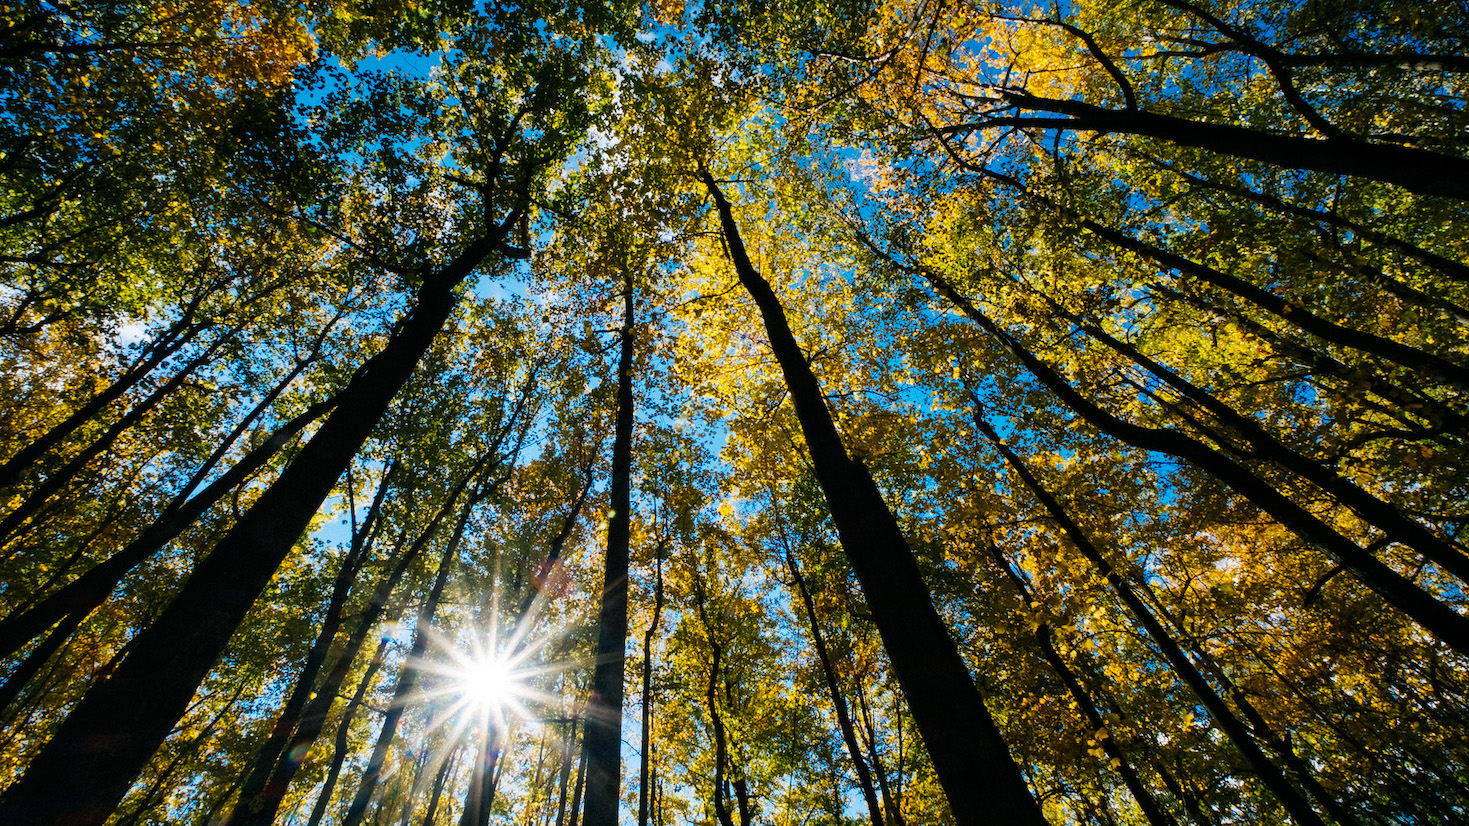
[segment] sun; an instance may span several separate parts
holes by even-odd
[[[488,710],[502,709],[517,693],[516,677],[508,665],[497,659],[487,659],[463,664],[458,671],[456,691],[472,704]]]
[[[428,704],[432,709],[430,727],[447,726],[464,730],[473,728],[502,730],[514,722],[530,722],[538,717],[531,707],[560,705],[563,698],[539,685],[543,677],[567,671],[573,664],[562,662],[539,662],[546,647],[561,634],[540,634],[527,640],[522,629],[504,639],[493,626],[486,632],[471,632],[451,637],[433,628],[428,629],[431,651],[416,663],[424,678],[414,701]]]

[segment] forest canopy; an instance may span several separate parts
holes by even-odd
[[[1469,819],[1469,5],[1462,0],[871,0],[666,3],[439,0],[5,1],[0,17],[0,822],[8,825],[434,826],[1082,824],[1151,826],[1457,824]]]

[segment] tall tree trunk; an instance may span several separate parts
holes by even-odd
[[[778,298],[749,261],[728,201],[707,169],[701,166],[700,175],[715,203],[736,274],[760,310],[773,352],[780,363],[816,472],[846,554],[860,582],[887,651],[955,817],[963,825],[984,823],[1041,824],[1046,823],[947,630],[935,607],[914,556],[865,465],[848,457],[816,379],[790,329]]]
[[[576,729],[579,716],[574,713],[568,720],[563,746],[563,758],[559,781],[558,808],[555,822],[555,826],[565,826],[566,805],[569,792],[570,773],[573,761],[579,763],[581,750],[576,748]],[[580,772],[578,772],[578,785],[580,781]]]
[[[526,208],[521,204],[490,235],[475,242],[441,270],[426,276],[413,308],[381,352],[369,359],[337,396],[338,405],[309,442],[197,569],[157,620],[133,638],[131,652],[106,681],[88,690],[0,803],[0,821],[15,826],[102,826],[159,745],[186,711],[191,697],[227,646],[228,641],[388,407],[446,323],[456,303],[455,288],[500,244]]]
[[[585,785],[585,774],[587,759],[584,743],[579,756],[570,813],[570,826],[579,826],[582,807],[582,801]],[[585,723],[583,727],[585,733]]]
[[[654,550],[655,572],[654,605],[649,626],[644,634],[642,672],[642,733],[639,772],[639,793],[638,826],[647,826],[651,794],[649,789],[653,754],[652,727],[654,704],[652,689],[653,676],[652,643],[657,631],[664,602],[663,580],[661,570],[662,553],[665,543],[660,540]]]
[[[1039,482],[1015,453],[1008,448],[977,410],[974,419],[976,425],[989,439],[1025,486],[1063,530],[1072,543],[1106,580],[1114,592],[1139,622],[1177,675],[1190,689],[1209,713],[1214,725],[1230,740],[1265,786],[1270,789],[1296,822],[1304,826],[1326,826],[1325,822],[1261,749],[1247,728],[1203,676],[1130,585],[1112,566],[1060,504]]]
[[[500,754],[499,735],[493,721],[488,721],[480,730],[481,742],[475,766],[472,771],[459,826],[487,826],[492,810],[495,793],[495,772]]]
[[[322,786],[309,817],[308,826],[318,826],[325,815],[346,758],[350,751],[350,730],[357,711],[364,705],[364,699],[384,661],[389,643],[388,639],[383,639],[379,643],[353,695],[344,709],[338,724],[333,746],[332,759]],[[312,744],[325,721],[325,709],[318,716],[308,712],[302,729],[315,728],[308,733]],[[297,758],[290,763],[290,775],[278,787],[284,789],[294,775],[294,769],[303,762]],[[298,732],[297,743],[307,738]],[[304,757],[305,751],[298,753]]]
[[[1142,367],[1181,395],[1210,413],[1222,424],[1246,440],[1255,454],[1300,476],[1336,498],[1366,521],[1381,529],[1390,541],[1397,542],[1415,550],[1465,581],[1469,583],[1469,557],[1421,524],[1407,517],[1391,505],[1344,478],[1323,464],[1300,453],[1277,439],[1255,420],[1241,414],[1212,395],[1098,327],[1053,302],[1053,310],[1074,323],[1084,332],[1114,351]]]
[[[837,717],[844,744],[853,762],[863,796],[869,811],[869,816],[873,826],[883,826],[880,802],[868,767],[859,745],[848,705],[840,687],[836,672],[822,637],[813,600],[791,549],[785,547],[785,559],[810,624],[815,649],[822,667],[824,677]]]
[[[304,427],[331,409],[334,403],[330,400],[313,405],[278,430],[197,495],[177,507],[166,510],[124,548],[23,612],[0,621],[0,657],[9,656],[57,622],[70,617],[79,622],[102,604],[127,574],[178,536],[227,493],[236,488],[280,451]]]
[[[862,725],[862,732],[866,741],[866,754],[876,776],[876,782],[882,798],[884,817],[888,826],[905,826],[905,820],[902,814],[902,801],[901,790],[897,784],[890,782],[877,742],[877,732],[861,681],[859,678],[853,682],[854,690],[860,715],[857,719]],[[897,762],[901,774],[902,753],[901,742],[901,718],[898,718],[899,752]]]
[[[104,452],[124,433],[138,423],[151,411],[175,392],[193,372],[213,358],[219,347],[227,341],[227,334],[191,360],[148,396],[130,409],[101,435],[30,491],[26,498],[0,521],[0,543],[6,543],[23,532],[24,523],[30,521],[32,529],[39,523],[36,517],[43,505],[60,492],[95,458]]]
[[[95,417],[106,407],[134,387],[170,356],[183,347],[211,325],[207,323],[193,321],[202,297],[201,292],[176,322],[149,346],[142,361],[127,369],[118,379],[79,408],[57,425],[9,458],[0,467],[0,490],[14,485],[29,467],[83,425]]]
[[[1469,655],[1469,618],[1460,615],[1245,468],[1176,430],[1145,428],[1113,416],[1089,400],[989,318],[936,273],[919,270],[929,283],[986,332],[1001,348],[1017,359],[1039,382],[1060,397],[1065,404],[1097,429],[1136,447],[1185,459],[1237,492],[1289,530],[1338,563],[1369,588],[1456,651]]]
[[[742,775],[732,783],[740,818],[740,826],[750,826],[753,818],[753,809],[748,787],[747,778]]]
[[[616,826],[620,789],[620,755],[625,653],[627,636],[627,581],[630,553],[631,457],[634,419],[632,377],[635,332],[633,283],[630,270],[624,273],[624,316],[617,375],[617,409],[612,460],[605,570],[599,618],[597,651],[591,703],[585,722],[584,746],[587,757],[585,826]]]
[[[433,585],[419,612],[415,626],[413,642],[401,668],[390,703],[373,750],[361,777],[356,794],[342,821],[343,826],[360,826],[377,785],[398,725],[412,692],[416,689],[419,673],[418,665],[427,649],[429,632],[451,570],[458,559],[458,549],[474,507],[487,491],[483,488],[464,505],[454,531],[441,556]]]
[[[718,678],[722,654],[720,646],[710,638],[712,663],[706,693],[706,703],[710,715],[715,747],[715,771],[713,781],[712,801],[716,816],[721,826],[734,826],[728,806],[725,800],[726,768],[728,760],[727,739],[722,718],[718,709],[717,696]]]
[[[1042,621],[1035,627],[1034,634],[1044,658],[1063,683],[1085,719],[1090,730],[1095,733],[1105,754],[1117,763],[1116,770],[1151,826],[1176,826],[1177,821],[1166,813],[1151,792],[1144,784],[1108,728],[1094,701],[1082,685],[1078,675],[1068,666],[1055,646],[1050,625]],[[1026,584],[997,547],[991,545],[989,549],[992,556],[1017,590],[1023,604],[1032,604],[1034,599]],[[1107,736],[1100,735],[1105,731]]]
[[[429,800],[426,809],[422,826],[434,826],[438,808],[447,778],[451,773],[460,753],[460,749],[457,745],[445,758],[442,764],[436,773]],[[308,826],[316,826],[315,820]]]
[[[241,785],[240,799],[227,826],[248,825],[267,805],[265,791],[278,762],[285,758],[311,697],[317,694],[317,680],[344,621],[343,613],[347,599],[372,545],[368,538],[377,522],[397,464],[396,459],[384,474],[364,523],[354,531],[348,552],[344,558],[329,601],[322,627],[265,744],[260,749]],[[431,524],[430,532],[443,512],[442,508]],[[267,823],[273,818],[274,807],[271,811],[263,820]],[[371,614],[376,606],[370,605],[367,613]],[[457,494],[457,490],[450,497],[451,503]]]

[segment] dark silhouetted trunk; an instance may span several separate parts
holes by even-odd
[[[634,417],[632,375],[635,330],[633,285],[630,272],[624,274],[624,314],[617,375],[617,408],[610,485],[606,559],[598,629],[598,641],[591,702],[585,721],[584,747],[587,758],[585,826],[617,826],[617,811],[620,798],[620,756],[624,669],[627,634],[627,580],[630,553],[631,455]]]
[[[566,811],[571,782],[570,778],[573,761],[579,762],[579,758],[573,756],[579,754],[580,750],[576,748],[576,729],[579,716],[574,714],[567,721],[567,726],[563,744],[562,764],[559,779],[558,805],[555,826],[564,826],[565,822]],[[580,772],[578,772],[578,784],[580,780]]]
[[[1114,110],[1079,101],[1044,98],[1024,92],[1004,92],[1004,100],[1021,112],[1044,112],[1065,117],[995,117],[978,124],[968,124],[944,129],[948,133],[970,132],[983,127],[1019,127],[1139,135],[1206,150],[1222,155],[1256,160],[1281,167],[1363,178],[1397,185],[1419,194],[1469,200],[1469,160],[1426,150],[1389,144],[1379,144],[1343,137],[1320,139],[1284,135],[1228,124],[1204,122],[1139,110]]]
[[[228,826],[241,826],[252,822],[251,813],[259,813],[267,805],[262,797],[277,763],[283,759],[300,724],[307,704],[316,692],[317,680],[343,623],[345,604],[373,544],[368,539],[377,523],[396,467],[396,460],[384,474],[364,523],[355,530],[347,553],[344,557],[329,600],[323,624],[266,742],[259,751],[241,785],[239,801]],[[263,819],[267,824],[271,818]]]
[[[653,680],[652,643],[657,631],[664,602],[663,582],[661,564],[665,542],[660,540],[654,550],[655,572],[654,605],[649,626],[644,634],[642,672],[642,732],[639,777],[639,793],[638,826],[647,826],[651,795],[650,782],[653,756],[652,723],[655,704],[653,697]]]
[[[810,455],[844,550],[861,585],[888,654],[957,822],[963,826],[992,823],[1039,824],[1046,823],[969,673],[965,663],[935,607],[910,548],[864,464],[848,457],[819,385],[791,331],[777,297],[749,261],[727,200],[708,171],[700,168],[702,178],[718,210],[724,235],[737,276],[758,306],[774,353],[781,367]]]
[[[456,302],[455,289],[501,242],[524,208],[519,206],[493,236],[476,241],[444,268],[426,277],[413,307],[382,351],[370,358],[337,395],[337,407],[289,465],[202,562],[162,614],[132,640],[130,653],[106,681],[88,690],[0,803],[0,821],[13,826],[102,826],[142,769],[187,709],[192,696],[226,648],[233,633],[297,541],[350,462],[448,320]]]
[[[415,625],[413,642],[401,668],[393,694],[373,750],[361,777],[356,794],[342,822],[343,826],[360,826],[377,785],[399,722],[412,692],[416,689],[419,673],[418,665],[427,649],[429,632],[451,570],[458,559],[458,549],[474,507],[486,492],[482,488],[463,507],[460,517],[440,559],[435,579],[428,595],[421,607]]]
[[[1256,507],[1338,563],[1369,588],[1458,652],[1469,654],[1469,618],[1460,615],[1245,468],[1199,442],[1173,430],[1142,427],[1115,417],[1084,397],[1064,379],[991,320],[936,273],[919,271],[939,291],[980,327],[1005,351],[1019,360],[1037,380],[1092,426],[1133,446],[1181,458],[1202,469],[1253,503]]]
[[[1352,483],[1321,463],[1298,452],[1278,440],[1255,420],[1239,413],[1213,396],[1142,353],[1064,308],[1052,304],[1056,312],[1076,324],[1087,334],[1145,369],[1187,399],[1210,413],[1222,424],[1246,440],[1255,454],[1300,476],[1336,498],[1366,521],[1380,528],[1388,539],[1414,549],[1461,579],[1469,583],[1469,558],[1419,523],[1405,516],[1394,507]]]
[[[325,815],[346,758],[350,752],[350,728],[357,712],[363,706],[365,697],[384,661],[389,643],[388,639],[383,639],[379,643],[353,695],[343,710],[334,739],[332,759],[308,821],[308,826],[318,826]],[[307,733],[313,743],[324,723],[326,709],[322,708],[320,714],[313,714],[308,710],[303,729],[313,728]],[[285,778],[285,786],[294,775],[294,769],[303,761],[296,759],[291,762],[290,777]],[[297,741],[305,740],[305,734],[298,733]]]
[[[14,485],[28,468],[114,401],[133,388],[168,358],[191,341],[210,325],[193,321],[202,293],[185,311],[181,317],[148,348],[143,361],[129,368],[115,381],[54,427],[0,465],[0,489]]]
[[[713,780],[712,803],[717,818],[721,826],[734,826],[731,814],[725,799],[726,772],[728,760],[727,739],[722,718],[718,709],[717,696],[718,678],[722,654],[721,647],[710,638],[712,663],[706,693],[706,704],[710,715],[715,748],[715,771]]]
[[[1049,624],[1040,621],[1035,627],[1034,636],[1047,663],[1062,681],[1106,755],[1116,762],[1116,769],[1151,826],[1176,826],[1177,821],[1166,813],[1142,781],[1108,728],[1092,697],[1082,685],[1078,676],[1066,663],[1054,645],[1052,632]],[[1035,604],[1035,599],[1026,584],[997,547],[990,546],[991,555],[1018,591],[1022,604]]]
[[[1063,530],[1072,543],[1106,580],[1118,597],[1139,622],[1172,669],[1190,689],[1208,712],[1213,723],[1234,745],[1263,784],[1272,791],[1294,820],[1303,826],[1327,826],[1305,798],[1289,782],[1279,768],[1265,755],[1248,729],[1207,681],[1131,586],[1112,566],[1060,504],[1039,482],[1015,453],[1007,447],[977,410],[974,419],[976,425],[989,439],[1025,486]]]
[[[788,547],[785,551],[785,559],[802,602],[812,631],[813,641],[838,721],[843,740],[853,764],[863,796],[869,811],[869,816],[873,826],[883,826],[881,807],[867,764],[857,740],[855,729],[848,705],[840,687],[836,672],[822,637],[813,601],[793,553]]]
[[[57,622],[69,617],[81,621],[104,602],[126,575],[183,532],[209,508],[265,464],[304,427],[331,409],[333,401],[315,404],[283,426],[197,495],[175,508],[165,511],[124,548],[23,612],[0,621],[0,656],[9,656]]]

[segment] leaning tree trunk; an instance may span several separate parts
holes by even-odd
[[[1106,729],[1106,724],[1095,702],[1082,685],[1079,677],[1067,664],[1055,645],[1051,628],[1047,622],[1040,622],[1035,625],[1033,634],[1041,650],[1043,657],[1066,687],[1073,701],[1086,720],[1090,730],[1097,733]],[[1116,770],[1151,826],[1177,826],[1177,821],[1166,813],[1151,792],[1142,781],[1115,738],[1109,735],[1100,738],[1100,745],[1106,755],[1116,763]],[[1019,594],[1022,604],[1034,604],[1034,599],[1025,582],[997,547],[991,545],[990,553]]]
[[[1363,178],[1397,185],[1418,194],[1469,200],[1469,160],[1418,148],[1364,141],[1345,137],[1318,139],[1273,133],[1230,124],[1212,123],[1139,110],[1118,110],[1074,100],[1051,99],[1021,92],[1003,92],[1004,99],[1017,110],[1030,113],[1043,112],[1062,117],[1023,116],[994,118],[980,123],[959,125],[942,131],[953,133],[973,132],[985,127],[1016,127],[1138,135],[1234,157],[1247,158],[1286,168]]]
[[[317,512],[343,472],[447,322],[456,304],[455,288],[500,246],[526,207],[520,205],[486,237],[477,240],[443,268],[426,277],[412,309],[382,351],[370,358],[339,393],[334,411],[283,472],[203,561],[159,617],[132,640],[131,651],[107,680],[88,690],[0,803],[0,822],[15,826],[101,826],[189,707],[192,696],[226,648],[232,635]]]
[[[440,558],[435,579],[417,617],[412,645],[404,661],[378,737],[362,775],[354,798],[342,820],[343,826],[360,826],[377,785],[400,720],[411,695],[416,689],[419,676],[419,665],[428,646],[429,631],[458,553],[459,546],[475,505],[484,491],[480,490],[465,503],[454,530]]]
[[[832,701],[844,743],[853,762],[862,794],[869,811],[869,816],[873,826],[883,826],[882,810],[870,772],[857,739],[854,725],[847,702],[841,690],[836,672],[821,633],[812,597],[792,551],[786,547],[785,559],[810,623],[814,645]]]
[[[819,480],[843,548],[862,587],[875,622],[956,820],[961,824],[1044,824],[1044,819],[970,675],[933,602],[913,554],[866,466],[849,458],[816,379],[788,325],[777,296],[750,263],[729,204],[711,174],[701,164],[700,175],[719,212],[723,233],[737,276],[759,308],[773,351],[780,365]]]
[[[63,620],[79,623],[104,602],[126,575],[189,527],[198,517],[265,464],[303,428],[329,410],[332,404],[330,400],[312,406],[277,430],[263,443],[250,451],[225,473],[188,501],[166,510],[124,548],[24,611],[0,621],[0,657],[10,656],[48,628]]]
[[[313,680],[304,686],[308,696],[289,718],[283,714],[284,724],[274,747],[267,743],[256,771],[246,778],[235,810],[226,826],[270,826],[291,782],[320,733],[330,708],[370,632],[378,625],[392,592],[413,563],[429,545],[444,518],[453,511],[462,491],[490,460],[495,450],[489,449],[449,492],[442,504],[416,539],[397,559],[376,585],[367,605],[320,684]],[[336,773],[329,772],[331,780],[326,785],[328,795]],[[467,508],[458,521],[461,526],[467,519]],[[453,536],[458,537],[462,528],[457,527]]]
[[[1054,497],[1041,484],[1014,452],[1001,441],[997,434],[976,410],[974,421],[1031,493],[1059,525],[1072,543],[1106,580],[1114,592],[1139,622],[1175,673],[1189,688],[1208,712],[1214,724],[1234,745],[1263,784],[1272,791],[1293,819],[1302,826],[1326,826],[1325,822],[1264,752],[1244,724],[1207,681],[1126,580],[1118,573]]]
[[[936,273],[919,268],[918,272],[942,295],[951,301],[1006,352],[1018,359],[1036,380],[1057,395],[1069,408],[1094,427],[1137,448],[1162,453],[1184,459],[1233,489],[1270,517],[1345,568],[1351,575],[1456,651],[1469,655],[1469,618],[1464,617],[1282,493],[1277,488],[1224,455],[1178,431],[1145,427],[1123,420],[1090,401]]]

